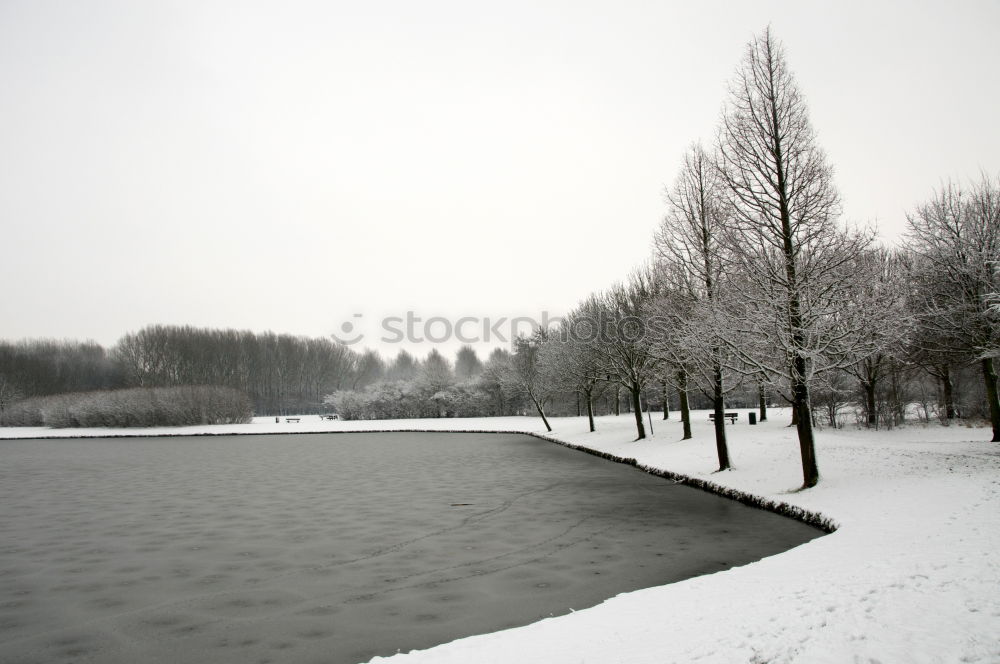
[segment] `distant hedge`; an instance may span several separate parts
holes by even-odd
[[[181,387],[142,388],[63,394],[32,398],[10,404],[0,415],[0,426],[44,426],[56,428],[87,427],[140,427],[243,423],[250,422],[253,414],[250,400],[246,394],[231,388],[215,386],[185,386]]]

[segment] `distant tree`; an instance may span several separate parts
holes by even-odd
[[[651,349],[653,336],[650,326],[651,320],[645,311],[655,295],[655,279],[650,269],[644,268],[633,273],[626,283],[616,285],[588,302],[589,315],[593,315],[598,331],[593,347],[597,355],[601,372],[607,380],[623,387],[628,391],[636,423],[637,440],[644,439],[646,435],[642,412],[641,399],[642,392],[648,382],[656,378],[659,361]]]
[[[444,392],[454,384],[454,375],[450,363],[436,349],[432,349],[423,361],[416,388],[427,402],[434,404],[433,415],[437,417],[445,413],[443,398]]]
[[[858,358],[845,366],[845,370],[858,380],[863,396],[863,409],[867,426],[876,428],[878,420],[877,396],[881,382],[899,367],[898,360],[904,357],[911,331],[906,304],[907,290],[902,258],[899,254],[881,247],[874,247],[859,254],[856,260],[865,266],[861,273],[870,277],[857,285],[850,293],[852,307],[844,315],[859,318],[860,332],[865,342],[857,347]],[[839,394],[843,384],[838,379],[829,379],[827,383],[834,386],[834,392]]]
[[[466,382],[455,384],[431,396],[435,402],[443,406],[448,417],[471,417],[480,416],[488,411],[490,397],[484,392],[478,389],[474,382]]]
[[[455,376],[458,381],[469,381],[474,379],[481,374],[483,370],[483,366],[475,351],[471,346],[465,345],[459,349],[456,356],[455,369]]]
[[[678,393],[682,427],[682,440],[692,439],[690,411],[691,368],[687,365],[692,348],[687,348],[684,340],[685,328],[693,316],[697,300],[691,274],[676,262],[668,260],[657,250],[657,279],[661,285],[656,296],[647,304],[646,315],[651,318],[657,316],[670,323],[654,329],[651,338],[651,348],[659,363],[659,378],[665,383],[673,386]],[[663,240],[658,236],[653,243],[658,244]]]
[[[538,328],[530,337],[519,336],[514,341],[514,351],[510,357],[506,370],[503,375],[503,382],[510,390],[525,395],[533,405],[548,431],[552,430],[545,413],[546,405],[558,389],[550,375],[545,372],[539,360],[540,349],[547,339],[547,331]]]
[[[505,377],[509,367],[510,359],[510,353],[504,349],[496,348],[491,353],[477,381],[478,388],[488,396],[490,405],[489,411],[493,414],[498,416],[507,415],[515,411],[505,388]]]
[[[834,428],[838,428],[843,425],[839,418],[841,409],[853,402],[856,392],[852,385],[853,381],[851,375],[842,371],[832,371],[824,373],[816,382],[813,393],[812,404],[814,410],[821,411],[829,425]]]
[[[375,383],[383,377],[385,369],[384,363],[378,352],[367,348],[358,358],[355,365],[352,387],[356,390]]]
[[[582,395],[586,408],[589,430],[595,432],[594,411],[594,399],[598,397],[606,384],[606,379],[602,372],[600,358],[594,345],[598,330],[584,306],[566,315],[560,328],[551,335],[539,350],[539,362],[543,372],[560,391]]]
[[[0,374],[0,421],[2,421],[5,408],[10,404],[21,398],[22,394],[19,388],[4,374]]]
[[[436,349],[432,349],[425,358],[421,370],[421,379],[426,383],[433,386],[436,389],[443,389],[451,385],[454,381],[454,375],[450,363]]]
[[[416,377],[420,370],[419,362],[409,353],[403,348],[386,368],[385,373],[386,379],[396,381],[400,380],[407,381]]]

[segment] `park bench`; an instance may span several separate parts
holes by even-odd
[[[286,417],[286,422],[293,422],[298,423],[301,419],[297,417]]]
[[[724,412],[724,419],[729,419],[731,424],[735,424],[735,422],[738,417],[738,412]],[[709,420],[713,422],[715,421],[715,413],[709,413]]]

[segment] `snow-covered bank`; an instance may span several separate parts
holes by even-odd
[[[375,660],[395,664],[452,663],[711,662],[1000,662],[1000,445],[989,443],[987,430],[960,427],[912,426],[888,432],[821,430],[817,441],[822,483],[809,491],[797,491],[801,478],[794,430],[787,428],[787,413],[778,412],[768,422],[752,427],[744,419],[729,429],[734,470],[716,474],[712,431],[705,413],[694,414],[694,440],[679,442],[679,423],[654,420],[655,434],[650,440],[634,443],[634,421],[628,416],[599,418],[597,433],[586,432],[586,418],[555,419],[553,437],[586,447],[824,514],[839,524],[837,532],[761,562],[683,582],[621,595],[593,608],[508,631],[467,638],[424,651]],[[544,430],[534,418],[360,422],[327,422],[306,415],[298,424],[264,418],[254,424],[165,430],[127,431],[131,435],[404,429]],[[5,430],[0,437],[122,434],[106,431]]]

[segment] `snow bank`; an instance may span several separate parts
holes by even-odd
[[[795,431],[787,427],[788,412],[772,411],[770,421],[750,427],[744,410],[739,423],[728,428],[733,470],[715,474],[713,431],[704,411],[693,414],[694,439],[681,442],[678,421],[654,421],[655,436],[634,443],[634,421],[627,415],[598,418],[598,432],[588,433],[585,418],[554,418],[552,436],[562,442],[630,460],[650,469],[666,471],[799,509],[837,523],[836,532],[786,552],[746,566],[661,587],[620,595],[592,608],[517,629],[458,640],[436,648],[372,660],[384,664],[528,664],[708,662],[1000,662],[1000,445],[989,443],[986,429],[914,425],[886,432],[820,430],[816,437],[821,480],[818,487],[800,492],[801,475]],[[541,422],[533,418],[492,418],[366,422],[329,422],[305,415],[298,424],[261,417],[252,424],[127,431],[128,435],[172,435],[417,429],[424,430],[490,430],[542,432]],[[121,435],[123,431],[4,429],[0,437]]]

